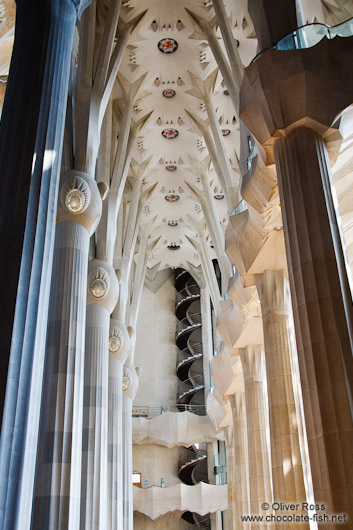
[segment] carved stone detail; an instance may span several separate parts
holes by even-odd
[[[84,179],[79,176],[70,175],[65,181],[62,187],[60,194],[60,200],[64,208],[73,215],[77,215],[83,213],[87,208],[90,202],[91,198],[91,193],[89,187]]]
[[[110,286],[110,282],[109,275],[105,269],[101,267],[98,267],[90,271],[88,279],[88,288],[91,295],[95,298],[103,298],[109,292]]]
[[[115,271],[111,265],[104,261],[95,259],[89,262],[88,282],[87,289],[87,304],[97,304],[103,306],[110,314],[116,305],[119,295],[119,283]]]

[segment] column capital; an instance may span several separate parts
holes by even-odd
[[[240,350],[241,359],[243,368],[244,378],[245,380],[250,379],[258,381],[263,382],[265,375],[265,358],[264,349],[262,345],[250,345]]]
[[[96,229],[100,220],[102,211],[102,198],[106,196],[107,186],[102,183],[97,184],[95,180],[86,173],[81,171],[71,170],[64,175],[60,186],[57,217],[57,223],[65,221],[73,221],[85,227],[91,236]]]
[[[230,402],[232,409],[234,418],[241,418],[243,414],[247,414],[246,413],[245,390],[237,392],[229,397]]]
[[[351,74],[351,64],[353,56],[353,37],[337,38],[330,40],[325,37],[315,46],[310,48],[281,51],[272,49],[265,52],[245,69],[240,94],[240,117],[265,150],[268,164],[274,163],[273,145],[277,139],[287,135],[294,129],[305,126],[314,129],[326,140],[333,142],[332,148],[336,150],[340,143],[340,134],[332,125],[340,113],[351,104],[351,96],[353,89],[353,80]]]
[[[88,269],[87,300],[87,305],[93,304],[102,306],[110,313],[112,312],[118,300],[119,294],[119,282],[116,273],[111,265],[105,261],[94,259],[89,262]]]
[[[257,289],[261,304],[261,311],[264,319],[268,313],[273,313],[282,314],[287,318],[290,310],[289,299],[290,301],[289,286],[289,282],[287,276],[287,272],[283,270],[266,270],[261,274],[255,274],[254,276]]]
[[[123,394],[133,400],[137,393],[139,385],[139,381],[141,373],[141,368],[134,366],[128,361],[124,364],[123,373]]]
[[[119,360],[123,364],[125,364],[130,353],[132,347],[131,338],[135,332],[131,325],[127,327],[123,321],[119,320],[111,319],[110,322],[109,345],[109,351],[110,357]]]

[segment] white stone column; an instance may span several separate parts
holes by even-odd
[[[41,429],[38,452],[35,499],[33,509],[33,528],[47,530],[75,530],[79,529],[80,510],[83,408],[84,360],[88,252],[90,235],[95,231],[101,212],[101,197],[96,182],[84,173],[71,170],[64,178],[59,195],[58,212],[58,223],[56,233],[53,266],[53,275],[47,341],[47,347],[42,406]]]
[[[95,259],[89,263],[87,294],[87,315],[85,361],[84,392],[83,444],[82,455],[82,477],[81,518],[80,527],[85,530],[95,530],[99,528],[107,528],[108,516],[107,474],[108,454],[108,395],[109,339],[110,314],[117,303],[119,292],[118,280],[114,269],[106,262]]]
[[[196,231],[200,230],[199,231],[199,239],[193,239],[187,236],[186,237],[194,247],[197,252],[199,253],[203,272],[215,311],[218,312],[219,301],[220,297],[220,293],[215,274],[209,253],[210,248],[207,243],[206,238],[201,227],[194,224]],[[191,218],[188,219],[192,222]]]
[[[211,323],[211,302],[209,289],[205,286],[200,285],[200,303],[201,325],[202,346],[203,358],[202,356],[203,364],[204,390],[205,404],[210,390],[210,362],[213,356],[212,330]]]
[[[230,400],[233,418],[233,430],[234,464],[228,460],[232,458],[232,451],[227,452],[227,468],[232,466],[234,468],[235,498],[235,514],[230,511],[232,522],[230,526],[233,529],[249,529],[251,525],[247,522],[242,522],[240,516],[250,514],[250,496],[249,473],[249,463],[248,440],[246,404],[245,396],[244,392],[238,392],[230,396]],[[233,495],[233,488],[229,493],[231,502],[229,508],[231,510],[234,502]]]
[[[131,349],[131,336],[133,332],[133,328],[127,328],[124,322],[111,319],[110,324],[109,351],[109,371],[108,394],[108,526],[109,530],[122,530],[123,526],[123,450],[122,446],[123,440],[123,425],[122,421],[123,411],[123,395],[122,390],[123,370],[123,366],[126,361]]]
[[[77,22],[83,10],[90,2],[50,0],[34,5],[24,0],[17,0],[16,32],[4,107],[1,119],[1,144],[0,161],[1,173],[0,224],[1,254],[0,267],[2,280],[5,285],[1,305],[1,353],[0,400],[2,405],[6,386],[6,398],[4,406],[0,451],[0,528],[28,530],[31,522],[36,475],[36,453],[40,436],[40,413],[45,366],[45,351],[53,261],[57,202],[73,39]]]
[[[140,369],[133,366],[129,360],[124,364],[123,379],[123,465],[123,530],[133,530],[133,496],[132,473],[132,405],[133,400],[136,395],[138,388]]]
[[[234,82],[238,90],[240,89],[244,69],[240,55],[237,48],[236,42],[234,38],[230,22],[226,12],[223,0],[213,0],[212,4],[216,14],[217,19],[227,53],[233,75]]]
[[[264,503],[272,504],[271,463],[270,450],[268,436],[268,418],[267,405],[265,399],[265,395],[266,389],[265,384],[266,378],[265,355],[262,345],[250,345],[245,348],[240,350],[240,352],[244,375],[247,424],[249,468],[250,498],[250,514],[255,515],[267,514],[270,512],[263,512],[260,506]],[[265,522],[251,522],[251,528],[261,529],[266,528],[270,525]]]
[[[297,419],[300,413],[296,408],[293,386],[293,380],[298,380],[298,374],[293,374],[293,366],[291,366],[291,358],[297,353],[293,350],[290,338],[290,325],[289,320],[291,311],[288,280],[283,270],[273,271],[266,270],[263,274],[255,274],[255,280],[261,304],[266,361],[269,407],[273,487],[274,502],[279,502],[300,504],[307,499],[304,482],[304,478],[298,431],[298,423]],[[308,524],[302,523],[297,528],[308,528]],[[281,528],[285,529],[290,527],[285,523],[281,523]]]

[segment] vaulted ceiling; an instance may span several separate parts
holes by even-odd
[[[149,257],[148,266],[160,269],[169,267],[200,265],[200,258],[197,249],[197,234],[205,232],[212,257],[214,252],[211,237],[205,224],[204,216],[198,194],[204,194],[201,176],[203,174],[214,205],[216,220],[224,234],[230,210],[239,202],[239,122],[226,86],[206,39],[202,35],[192,17],[192,13],[214,25],[215,15],[210,1],[184,0],[175,1],[157,0],[149,2],[142,0],[123,1],[120,18],[127,23],[146,11],[129,41],[119,72],[119,76],[113,92],[118,128],[120,110],[123,105],[124,92],[131,83],[142,81],[135,100],[133,119],[136,123],[142,116],[149,116],[139,133],[133,154],[130,176],[138,169],[143,180],[141,193],[144,199],[141,224],[153,223],[153,238],[160,237]],[[208,116],[202,96],[204,88],[209,94],[226,154],[230,178],[234,186],[231,203],[224,197],[225,193],[209,155],[202,128],[210,129]],[[239,2],[227,2],[227,9],[242,60],[246,65],[256,55],[257,44],[252,24],[246,8],[246,0]],[[126,187],[125,200],[129,201],[129,181]],[[105,21],[104,7],[102,7],[100,21]],[[223,47],[220,32],[218,37]]]

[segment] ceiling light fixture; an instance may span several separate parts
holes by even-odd
[[[177,41],[171,38],[164,38],[159,41],[157,46],[160,51],[164,53],[172,53],[176,51],[178,47],[178,45]]]
[[[169,129],[164,129],[161,133],[164,138],[168,139],[172,139],[176,138],[179,134],[178,130],[171,128]]]

